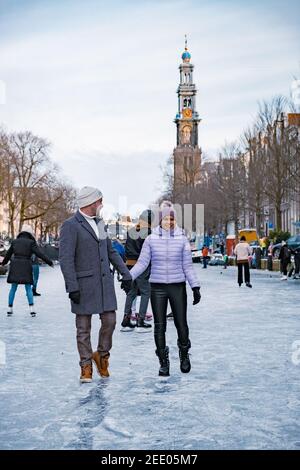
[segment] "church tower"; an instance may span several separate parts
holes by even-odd
[[[178,98],[178,112],[174,121],[177,128],[177,145],[173,152],[174,162],[174,190],[175,194],[182,193],[182,189],[194,188],[200,180],[201,150],[198,145],[198,125],[201,120],[196,110],[196,96],[197,90],[193,80],[193,73],[194,67],[191,61],[191,55],[188,50],[187,43],[187,39],[185,39],[185,49],[181,57],[182,62],[179,67],[180,75],[180,83],[177,90]]]

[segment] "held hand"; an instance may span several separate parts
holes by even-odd
[[[128,294],[132,287],[132,281],[130,280],[122,280],[121,285],[121,289],[125,291],[126,294]]]
[[[200,287],[194,287],[193,289],[192,287],[193,293],[193,298],[194,296],[193,305],[194,305],[198,304],[200,301],[201,300]]]
[[[79,304],[80,302],[80,291],[69,292],[69,297],[75,304]]]

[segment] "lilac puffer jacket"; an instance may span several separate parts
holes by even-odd
[[[130,272],[133,280],[143,273],[151,261],[151,268],[150,283],[162,283],[166,284],[177,283],[188,281],[191,288],[201,286],[195,273],[193,266],[190,245],[182,229],[176,227],[173,232],[167,231],[158,226],[145,240],[143,247],[137,262]]]

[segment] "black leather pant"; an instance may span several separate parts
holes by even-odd
[[[160,283],[151,283],[151,303],[154,319],[154,337],[157,350],[165,349],[166,345],[166,340],[165,338],[167,322],[166,318],[168,301],[169,299],[174,318],[174,323],[177,330],[179,344],[185,346],[189,344],[189,331],[187,323],[187,301],[186,286],[185,281],[181,283],[166,284]]]

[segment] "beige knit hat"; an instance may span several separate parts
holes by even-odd
[[[102,192],[98,189],[93,187],[85,186],[80,191],[77,198],[77,203],[79,208],[82,208],[88,206],[92,204],[103,197]]]

